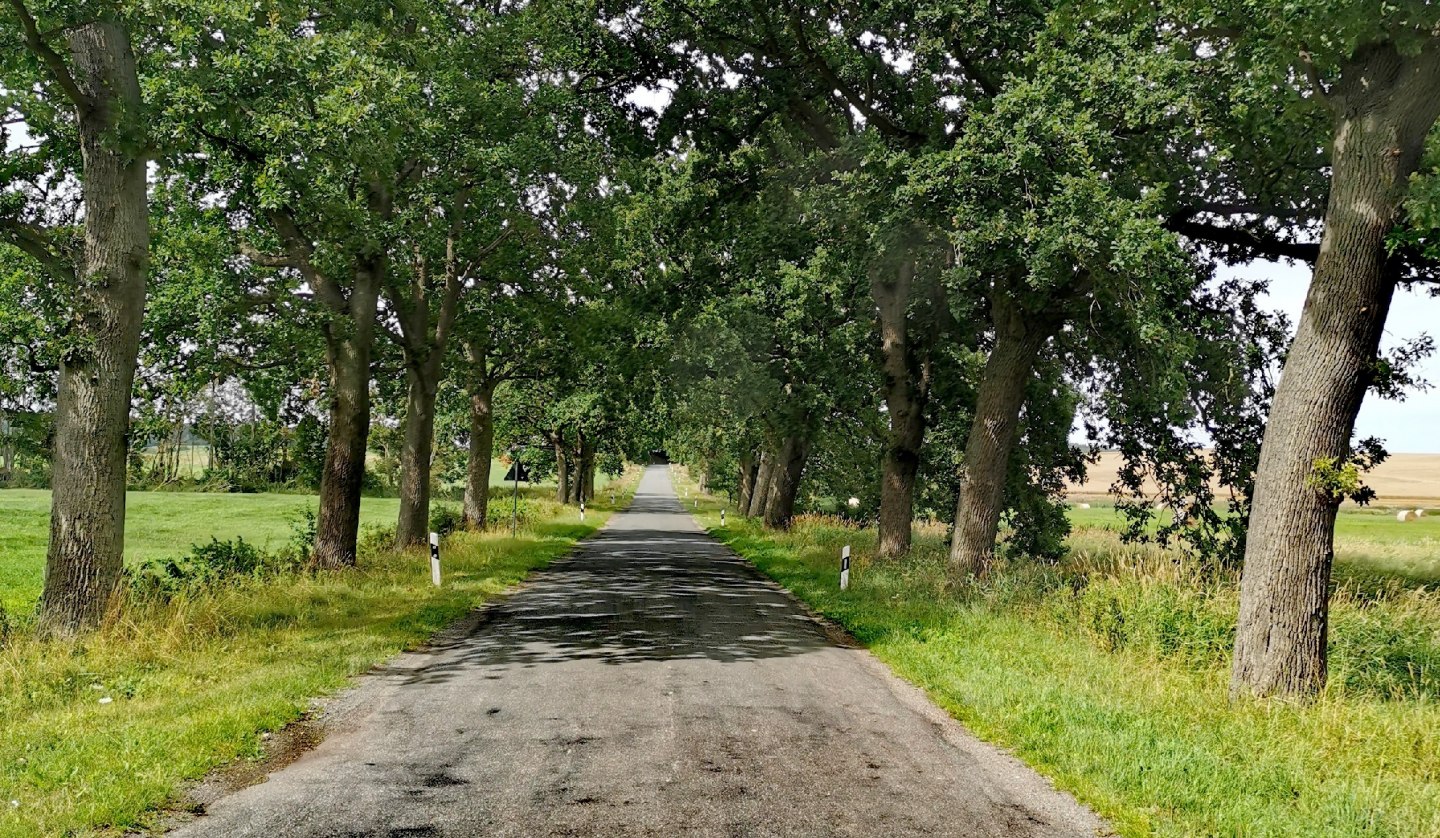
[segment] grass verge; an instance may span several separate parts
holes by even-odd
[[[701,503],[701,518],[715,535],[822,614],[843,625],[900,675],[926,690],[934,701],[987,740],[1003,745],[1108,819],[1123,836],[1440,836],[1440,687],[1435,676],[1440,657],[1440,597],[1433,590],[1399,584],[1338,592],[1332,641],[1337,672],[1331,689],[1311,703],[1248,701],[1232,704],[1225,693],[1235,600],[1232,583],[1189,580],[1167,560],[1164,567],[1091,555],[1069,566],[1004,568],[981,586],[957,584],[948,576],[941,539],[924,535],[906,563],[872,563],[874,533],[828,519],[801,518],[789,533],[772,533],[733,515],[720,528],[717,502]],[[839,552],[847,542],[855,549],[850,590],[838,591]]]
[[[356,675],[412,646],[560,555],[605,523],[611,511],[597,502],[581,524],[576,511],[537,497],[527,499],[528,520],[515,538],[505,531],[454,534],[443,547],[444,587],[431,586],[427,555],[384,553],[366,556],[356,570],[330,574],[296,574],[235,584],[165,604],[127,608],[104,630],[73,643],[41,642],[22,634],[0,650],[0,836],[112,834],[155,825],[158,809],[173,801],[180,786],[233,759],[259,756],[262,735],[302,717],[314,698],[336,691]],[[634,488],[634,473],[624,480],[617,503],[623,506]]]

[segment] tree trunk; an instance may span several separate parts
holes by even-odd
[[[918,358],[909,333],[908,307],[916,268],[915,258],[907,256],[892,275],[878,270],[871,277],[871,295],[877,307],[883,371],[882,388],[890,424],[882,465],[880,514],[878,519],[877,552],[881,558],[894,558],[907,554],[911,547],[915,487],[926,426],[926,405],[929,396],[931,365],[928,357]]]
[[[386,266],[383,255],[359,259],[347,305],[348,315],[332,315],[323,327],[330,377],[329,432],[320,492],[316,543],[312,563],[319,568],[354,567],[370,420],[370,366],[379,289]]]
[[[51,524],[39,618],[43,633],[68,634],[97,623],[107,610],[121,578],[124,541],[127,436],[130,404],[144,305],[149,240],[145,156],[140,150],[144,138],[132,136],[123,123],[143,109],[135,59],[126,30],[110,22],[90,22],[70,30],[67,39],[75,79],[92,106],[76,108],[83,165],[84,247],[77,263],[77,284],[71,297],[76,316],[71,319],[72,349],[62,357],[57,400]]]
[[[747,452],[740,457],[738,474],[736,508],[742,514],[747,514],[754,493],[758,467],[758,463],[753,453]]]
[[[572,499],[577,504],[583,503],[590,498],[591,488],[587,481],[592,457],[592,444],[587,434],[582,429],[577,432],[577,444],[574,454],[574,466],[572,480]]]
[[[407,364],[407,403],[400,466],[400,493],[395,545],[401,549],[423,545],[428,539],[430,492],[436,402],[441,366],[439,357],[433,355],[418,364]]]
[[[560,504],[568,504],[571,490],[568,452],[564,443],[563,433],[556,431],[551,437],[557,464],[557,499]]]
[[[1403,58],[1389,45],[1369,47],[1356,54],[1331,92],[1337,115],[1332,156],[1332,181],[1319,254],[1294,342],[1289,352],[1263,439],[1247,539],[1231,685],[1232,695],[1294,694],[1317,691],[1325,684],[1329,585],[1333,554],[1333,531],[1339,500],[1310,482],[1317,460],[1347,458],[1356,417],[1373,375],[1378,347],[1395,285],[1395,272],[1387,262],[1386,239],[1398,220],[1410,177],[1416,171],[1427,134],[1440,112],[1440,44],[1433,43],[1417,56]]]
[[[581,499],[586,502],[592,501],[595,493],[596,463],[595,443],[590,437],[582,435],[582,450],[580,463],[581,483]]]
[[[762,517],[769,498],[774,470],[775,458],[768,447],[762,450],[760,457],[751,501],[746,512],[748,517]]]
[[[471,389],[470,401],[469,461],[467,471],[467,484],[464,499],[464,513],[466,524],[471,529],[484,530],[488,523],[488,509],[494,437],[493,406],[494,381],[487,379],[476,383]]]
[[[1054,319],[1027,315],[1013,306],[998,287],[992,304],[997,337],[982,374],[973,424],[969,433],[960,476],[960,487],[950,553],[951,564],[964,575],[981,575],[993,557],[999,521],[1003,508],[1006,477],[1026,388],[1041,349],[1060,323]]]
[[[790,435],[785,440],[773,471],[764,513],[765,526],[776,529],[787,529],[794,516],[794,509],[801,478],[809,453],[809,441]]]

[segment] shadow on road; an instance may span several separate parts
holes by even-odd
[[[673,496],[638,494],[625,513],[637,525],[654,523],[653,530],[622,525],[597,535],[573,556],[556,563],[507,601],[494,607],[488,618],[467,636],[430,648],[436,662],[409,673],[406,684],[444,683],[479,668],[492,669],[482,677],[500,679],[507,670],[576,661],[596,661],[613,665],[649,661],[698,658],[729,662],[798,655],[830,645],[817,626],[740,559],[702,533],[680,527],[666,528],[667,518],[687,515]]]

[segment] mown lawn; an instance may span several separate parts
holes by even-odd
[[[295,573],[260,581],[239,582],[162,604],[131,604],[115,623],[81,641],[42,643],[22,633],[0,651],[0,836],[116,834],[153,825],[158,807],[171,803],[183,783],[233,759],[258,755],[263,734],[297,720],[316,698],[344,686],[350,678],[410,647],[558,556],[606,522],[609,504],[595,503],[583,525],[574,510],[534,496],[525,501],[526,522],[516,538],[506,531],[453,534],[443,547],[445,584],[432,587],[425,554],[366,554],[356,570],[323,574]],[[190,540],[243,533],[261,542],[265,533],[285,535],[284,511],[306,499],[232,495],[195,498],[164,493],[144,516],[170,519],[166,504],[184,505],[196,528],[193,536],[166,536]],[[224,524],[200,511],[235,504]],[[367,515],[389,522],[384,503],[368,505]],[[633,489],[633,476],[621,487],[620,505]],[[260,523],[261,515],[281,520]]]
[[[790,532],[776,535],[732,514],[722,529],[715,501],[700,513],[713,533],[820,612],[844,625],[880,658],[979,735],[1008,749],[1096,810],[1126,836],[1440,836],[1440,592],[1404,579],[1356,590],[1343,584],[1336,597],[1332,639],[1332,687],[1311,703],[1227,700],[1228,659],[1236,604],[1232,579],[1200,583],[1143,551],[1126,556],[1084,555],[1058,567],[1015,565],[1001,569],[981,586],[961,584],[947,574],[943,544],[935,534],[922,534],[914,558],[904,563],[873,563],[874,532],[824,518],[802,518]],[[851,588],[838,591],[839,551],[847,543],[856,549]],[[1108,543],[1091,532],[1091,551]]]

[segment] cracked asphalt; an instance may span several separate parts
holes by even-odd
[[[648,468],[632,506],[569,557],[553,564],[505,600],[423,650],[402,655],[333,702],[321,743],[261,782],[207,804],[205,814],[173,830],[172,836],[377,836],[1089,836],[1108,833],[1100,819],[1013,758],[977,740],[862,650],[842,647],[783,592],[701,530],[676,498],[665,466]]]

